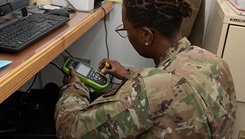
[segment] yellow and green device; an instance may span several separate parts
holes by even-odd
[[[68,58],[64,64],[62,68],[65,74],[69,75],[69,67],[72,66],[74,68],[75,72],[75,73],[82,82],[84,82],[85,85],[99,91],[105,89],[107,87],[108,83],[108,79],[102,74],[87,64],[80,61],[76,59],[72,58]]]

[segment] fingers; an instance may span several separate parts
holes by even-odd
[[[70,76],[72,77],[76,76],[75,73],[74,69],[71,65],[69,68]]]
[[[108,74],[112,75],[117,78],[119,79],[123,79],[127,76],[128,72],[118,61],[106,59],[103,59],[99,64],[99,69],[98,71],[105,75]],[[107,67],[106,68],[106,63],[110,65]]]
[[[63,81],[64,84],[68,84],[69,82],[70,76],[64,76]]]
[[[101,70],[105,68],[106,63],[110,63],[108,62],[109,60],[104,58],[104,59],[100,61],[98,68],[98,71],[101,72]]]
[[[75,71],[73,67],[69,67],[69,71],[70,75],[68,76],[64,76],[63,83],[66,84],[67,84],[80,81],[80,80],[75,73]]]
[[[113,74],[114,70],[113,69],[109,69],[103,68],[100,72],[105,75],[108,74]]]
[[[99,64],[98,69],[98,71],[104,74],[106,74],[111,73],[107,71],[110,71],[106,69],[110,69],[111,71],[112,67],[114,61],[107,59],[104,58]]]
[[[71,83],[72,83],[72,81],[70,77],[69,76],[65,76],[63,80],[63,84],[65,85]]]
[[[114,75],[116,71],[117,67],[118,63],[117,65],[118,62],[114,60],[110,60],[105,58],[104,59],[100,61],[98,71],[105,75],[108,74]]]

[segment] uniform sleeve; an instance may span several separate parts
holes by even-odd
[[[139,69],[132,67],[128,69],[128,75],[125,77],[128,79],[132,79],[137,77],[137,75],[138,77],[141,71]]]
[[[80,83],[69,84],[61,89],[61,96],[57,104],[56,109],[55,115],[57,136],[61,139],[65,139],[82,138],[86,139],[101,138],[135,138],[140,136],[144,132],[149,130],[153,125],[151,119],[151,115],[149,109],[148,101],[144,87],[144,82],[141,76],[135,72],[135,74],[129,75],[128,80],[122,85],[117,87],[109,92],[112,95],[105,95],[98,98],[91,103],[90,102],[89,93],[84,84]],[[139,75],[136,78],[135,75]]]
[[[72,83],[64,86],[61,88],[60,94],[60,98],[57,104],[56,105],[55,117],[56,123],[56,129],[58,137],[59,138],[63,138],[62,135],[66,134],[67,131],[70,127],[75,121],[76,115],[82,110],[86,108],[89,104],[90,97],[89,96],[89,92],[82,82],[77,82],[76,83]]]

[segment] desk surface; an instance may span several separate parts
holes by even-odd
[[[1,70],[0,68],[0,103],[1,103],[25,83],[38,72],[48,64],[79,38],[87,31],[92,27],[100,20],[104,17],[104,13],[103,8],[94,12],[78,12],[71,14],[70,19],[68,23],[49,34],[21,52],[16,54],[6,53],[0,52],[0,60],[11,60],[14,62]],[[106,13],[110,12],[113,7],[113,3],[108,1],[104,6]]]

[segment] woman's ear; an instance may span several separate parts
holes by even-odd
[[[143,29],[143,38],[145,42],[146,47],[147,46],[150,46],[153,42],[154,36],[153,32],[148,28],[146,27],[141,28]]]

